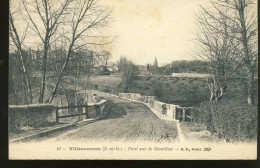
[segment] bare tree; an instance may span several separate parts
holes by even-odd
[[[81,41],[85,40],[89,37],[91,37],[91,32],[96,31],[97,31],[102,28],[106,27],[111,19],[110,17],[111,11],[109,11],[97,5],[98,0],[76,0],[71,3],[70,8],[71,11],[69,21],[68,22],[71,27],[71,32],[65,33],[70,35],[71,36],[66,39],[70,42],[69,43],[68,49],[65,60],[58,78],[54,88],[50,97],[46,102],[52,102],[53,99],[63,75],[73,51],[74,51],[84,46],[89,45],[105,45],[110,43],[113,41],[111,41],[100,43]]]
[[[197,38],[199,52],[197,53],[200,58],[204,59],[207,64],[208,68],[211,70],[212,78],[207,80],[207,84],[211,93],[210,100],[211,101],[215,100],[216,101],[223,96],[225,91],[231,83],[230,84],[231,78],[235,75],[237,68],[241,65],[238,62],[238,57],[237,48],[238,44],[235,38],[228,35],[229,34],[227,24],[228,26],[228,21],[224,16],[215,14],[214,16],[218,18],[223,23],[216,22],[210,17],[206,13],[204,8],[202,8],[204,11],[197,16],[198,26],[200,33],[198,33]]]
[[[201,43],[204,48],[204,53],[201,54],[208,58],[211,68],[218,70],[213,73],[213,82],[209,86],[210,90],[214,93],[212,98],[218,95],[223,95],[223,84],[219,84],[228,79],[233,74],[244,64],[248,71],[248,104],[250,105],[254,104],[253,91],[253,81],[255,69],[257,65],[257,55],[258,51],[256,45],[257,44],[256,35],[257,28],[256,23],[256,18],[254,14],[249,11],[253,1],[237,0],[231,0],[227,1],[222,0],[218,1],[213,1],[211,2],[213,9],[209,10],[202,7],[203,13],[198,18],[203,36],[203,38],[200,37],[198,41]],[[225,69],[224,67],[229,68],[229,75],[227,79],[226,72],[223,80],[223,72],[219,71]],[[216,77],[216,72],[221,72],[222,74],[220,79],[219,77],[219,73]]]
[[[159,101],[162,97],[164,93],[163,94],[164,90],[164,85],[163,81],[159,80],[161,81],[155,80],[154,79],[151,83],[152,88],[151,86],[153,93],[154,91],[154,94]]]
[[[95,65],[98,66],[102,65],[107,67],[108,60],[111,58],[111,53],[105,50],[103,50],[99,52],[96,52],[94,56],[95,60]]]
[[[23,32],[19,34],[15,23],[15,18],[17,15],[21,15],[20,8],[18,7],[14,9],[13,8],[12,1],[10,1],[10,6],[11,6],[9,14],[9,22],[10,36],[18,52],[20,57],[20,61],[22,66],[22,70],[24,77],[24,79],[28,94],[29,94],[29,102],[32,103],[32,98],[33,100],[32,94],[32,90],[30,82],[28,75],[27,69],[25,63],[25,57],[23,49],[23,43],[27,35],[28,25]],[[26,96],[25,99],[27,99]]]
[[[108,61],[111,57],[111,53],[107,51],[103,50],[105,51],[102,51],[103,58],[104,62],[104,65],[107,66],[108,62]]]
[[[44,51],[42,59],[42,79],[40,92],[39,99],[39,103],[43,103],[45,92],[46,74],[46,70],[48,55],[50,48],[51,39],[53,36],[57,31],[59,27],[62,23],[62,17],[65,13],[71,1],[72,0],[64,0],[57,2],[58,1],[44,0],[33,0],[29,1],[27,0],[23,0],[23,6],[28,17],[31,29],[33,30],[40,39],[43,45],[43,51]]]
[[[231,7],[229,8],[234,7],[234,9],[238,14],[239,18],[238,16],[237,18],[240,24],[239,28],[237,28],[237,32],[239,32],[239,38],[240,38],[243,45],[242,50],[244,54],[243,55],[242,60],[245,64],[247,68],[248,72],[248,89],[247,98],[249,106],[254,104],[253,85],[255,70],[257,65],[258,57],[258,51],[257,47],[258,43],[257,36],[257,17],[254,15],[247,15],[247,11],[248,13],[252,4],[253,6],[253,2],[249,0],[233,0],[233,2],[225,2]],[[228,18],[232,20],[234,19],[230,18]]]
[[[124,92],[126,92],[127,93],[130,87],[133,83],[136,78],[137,78],[140,73],[140,72],[137,66],[130,61],[125,58],[126,57],[121,57],[119,62],[118,65],[118,69],[121,74],[122,82],[124,86]]]
[[[91,59],[94,59],[93,54],[93,52],[89,51],[86,49],[81,49],[76,52],[73,52],[73,54],[71,58],[71,60],[68,66],[69,71],[74,71],[73,75],[74,77],[74,96],[75,100],[74,101],[75,105],[79,105],[80,101],[79,102],[80,98],[78,91],[80,90],[79,82],[81,82],[78,80],[84,76],[87,77],[92,74],[93,68],[93,60]],[[76,110],[78,110],[77,108]]]

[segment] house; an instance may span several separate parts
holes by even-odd
[[[137,66],[140,72],[141,71],[147,71],[147,67],[143,65],[137,65]]]
[[[107,67],[107,68],[110,72],[114,72],[118,71],[118,68],[116,64],[114,63],[108,63],[106,67]]]
[[[95,74],[98,75],[110,75],[110,72],[106,66],[102,65],[98,66],[100,67],[97,67],[96,71],[95,69]]]

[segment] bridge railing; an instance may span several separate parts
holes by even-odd
[[[70,106],[56,107],[56,122],[59,123],[60,118],[63,118],[72,117],[84,115],[86,116],[89,114],[87,113],[88,109],[87,111],[88,106],[86,105],[81,105],[77,106]],[[80,111],[82,107],[83,111],[84,112],[78,113],[74,113],[66,115],[61,115],[59,114],[59,110],[67,109],[71,109],[72,108],[78,109],[78,111]]]
[[[145,103],[156,109],[158,111],[162,113],[160,114],[166,115],[171,118],[174,119],[181,121],[191,121],[192,119],[192,117],[190,113],[190,108],[188,107],[182,107],[178,105],[173,104],[169,104],[155,100],[155,96],[147,96],[136,93],[119,93],[119,96],[107,93],[94,90],[85,90],[85,92],[96,93],[103,95],[106,95],[121,98],[131,100],[144,102]]]
[[[191,116],[190,115],[190,108],[186,107],[182,107],[178,105],[173,104],[169,104],[155,100],[155,97],[153,96],[144,96],[139,94],[133,93],[119,93],[119,98],[122,98],[132,100],[141,101],[148,104],[152,107],[158,111],[163,115],[166,115],[172,119],[178,120],[181,121],[187,121],[192,120]]]
[[[9,131],[13,131],[18,130],[24,127],[37,127],[42,125],[46,123],[55,123],[55,122],[59,123],[61,118],[65,118],[79,116],[84,116],[81,118],[94,118],[103,113],[103,109],[106,104],[106,100],[102,100],[96,103],[89,103],[84,105],[72,106],[64,106],[60,107],[55,105],[49,104],[42,104],[20,105],[9,105],[8,116]],[[69,113],[68,110],[62,113],[60,111],[65,109],[69,109],[70,108],[76,108],[78,112],[76,113]],[[71,122],[70,119],[69,122]]]
[[[102,108],[105,104],[106,100],[101,100],[100,102],[94,103],[86,103],[85,105],[71,106],[56,107],[56,122],[59,123],[59,119],[64,118],[80,116],[83,116],[82,119],[94,118],[101,114],[102,112]],[[59,113],[59,110],[68,109],[70,108],[75,108],[79,110],[77,111],[81,111],[81,112],[64,115],[60,115]]]

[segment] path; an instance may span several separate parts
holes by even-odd
[[[105,98],[114,102],[115,104],[110,111],[105,119],[97,121],[93,123],[81,126],[76,129],[68,131],[51,138],[46,138],[40,141],[70,141],[70,140],[83,142],[92,141],[118,141],[131,142],[138,141],[161,142],[174,142],[179,141],[177,133],[176,122],[174,121],[167,121],[159,119],[148,107],[143,104],[120,99],[113,97],[108,96],[104,96]]]

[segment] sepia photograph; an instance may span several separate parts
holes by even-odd
[[[257,160],[258,111],[258,0],[252,0],[9,0],[9,51],[8,96],[8,140],[9,160],[253,160]]]

